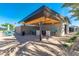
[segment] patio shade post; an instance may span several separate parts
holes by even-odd
[[[41,42],[42,40],[42,23],[40,21],[39,25],[40,35],[39,36]]]

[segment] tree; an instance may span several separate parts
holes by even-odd
[[[77,18],[74,20],[79,20],[79,3],[64,3],[62,7],[71,8],[69,12],[72,13],[71,18],[75,17]]]
[[[15,25],[7,23],[3,24],[0,25],[4,27],[8,30],[6,31],[12,30],[12,32],[15,28]]]

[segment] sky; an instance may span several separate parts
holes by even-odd
[[[66,16],[70,17],[71,16],[69,12],[68,13],[69,9],[67,8],[62,8],[60,7],[64,4],[60,3],[0,3],[0,24],[9,23],[18,25],[18,22],[22,20],[23,18],[27,16],[34,11],[43,5],[45,5],[55,11],[64,16]],[[70,19],[71,23],[71,25],[77,25],[78,26],[79,25],[79,21],[75,21],[74,19]]]

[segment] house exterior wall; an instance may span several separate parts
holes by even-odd
[[[56,36],[61,36],[61,28],[62,30],[61,26],[61,24],[58,28],[57,26],[57,31]]]
[[[46,31],[46,36],[47,34],[48,36],[47,32],[50,31],[50,34],[48,35],[54,36],[61,36],[64,35],[64,31],[63,33],[64,29],[61,29],[61,26],[57,27],[59,26],[49,25],[44,25],[41,27],[43,28],[41,29]],[[20,34],[21,34],[23,30],[26,34],[31,34],[31,30],[33,29],[36,30],[36,35],[39,35],[40,33],[39,29],[36,28],[31,26],[32,27],[26,26],[19,26],[21,27],[16,27],[16,32]],[[62,31],[61,32],[61,30],[62,30]],[[60,35],[60,34],[61,34],[62,35]]]
[[[19,34],[21,34],[21,26],[19,26],[15,28],[15,32]]]
[[[18,28],[17,26],[15,30],[16,32],[17,33],[21,35],[23,31],[26,33],[28,33],[29,29],[28,27],[24,26],[18,26]]]

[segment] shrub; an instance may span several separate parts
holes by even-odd
[[[69,47],[67,44],[63,44],[63,45],[65,48]]]
[[[77,32],[76,35],[79,35],[79,32]]]
[[[69,43],[73,43],[76,39],[78,37],[75,36],[73,37],[71,37],[68,41]]]

